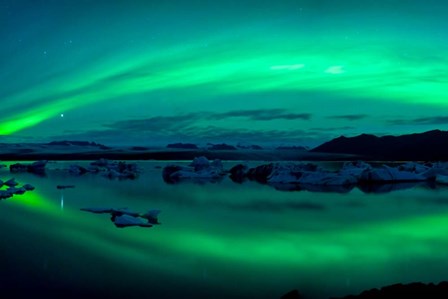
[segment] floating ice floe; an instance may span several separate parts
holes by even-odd
[[[111,179],[133,179],[137,178],[140,172],[136,163],[131,163],[110,161],[106,159],[100,159],[91,163],[88,167],[79,166],[74,164],[69,166],[68,172],[75,175],[82,175],[88,173],[101,173],[102,175]]]
[[[9,187],[14,187],[18,185],[18,182],[16,182],[15,178],[12,178],[8,180],[3,183],[5,185]]]
[[[116,226],[121,228],[131,226],[150,227],[161,223],[158,220],[158,214],[162,211],[158,210],[150,210],[145,213],[140,213],[128,210],[127,208],[81,208],[82,211],[85,211],[98,214],[111,214],[111,220]]]
[[[360,179],[361,181],[374,182],[404,182],[421,181],[425,181],[429,179],[423,175],[423,174],[405,170],[400,170],[398,167],[396,168],[384,165],[380,168],[374,168],[365,171],[361,174]]]
[[[230,178],[236,182],[241,182],[247,179],[256,181],[273,186],[277,189],[282,190],[301,190],[329,192],[345,192],[357,185],[363,192],[385,192],[407,188],[411,188],[419,183],[429,184],[430,182],[434,182],[442,184],[448,184],[448,163],[427,163],[409,162],[393,167],[385,164],[378,167],[374,167],[366,162],[360,161],[346,162],[338,171],[331,171],[321,168],[314,164],[292,163],[269,163],[250,168],[243,164],[238,164],[230,169]],[[400,184],[400,186],[388,187],[380,186],[380,184]]]
[[[436,183],[447,185],[448,185],[448,176],[439,174],[435,178]]]
[[[217,159],[211,162],[205,157],[201,156],[194,159],[188,166],[170,165],[166,166],[163,170],[163,174],[162,175],[165,182],[170,183],[174,183],[183,180],[187,179],[200,180],[209,180],[211,181],[220,179],[227,173],[223,170],[223,166],[221,161]]]
[[[13,197],[15,195],[21,195],[28,191],[34,190],[36,188],[30,184],[26,184],[20,187],[16,187],[20,184],[13,178],[4,182],[0,179],[0,188],[4,186],[6,186],[9,188],[2,190],[0,190],[0,199],[4,199]]]
[[[180,181],[184,179],[211,180],[222,178],[224,174],[229,173],[229,177],[235,182],[240,183],[246,180],[251,180],[270,185],[280,190],[306,190],[316,192],[348,192],[357,185],[362,192],[387,192],[409,188],[421,184],[448,184],[448,163],[442,162],[430,163],[408,162],[393,167],[386,164],[379,166],[374,166],[368,163],[361,161],[345,162],[339,170],[330,171],[311,163],[291,163],[281,162],[264,164],[249,168],[247,164],[238,164],[234,166],[227,172],[222,169],[222,163],[209,162],[205,157],[194,158],[192,163],[187,166],[171,165],[166,166],[163,171],[163,177],[166,182],[171,183]],[[396,186],[381,186],[381,184],[396,184]]]
[[[30,184],[26,184],[21,187],[28,191],[31,191],[35,189],[36,188],[32,185]]]
[[[29,164],[25,164],[21,163],[12,164],[9,166],[10,172],[14,173],[21,172],[28,172],[36,174],[41,175],[45,174],[46,166],[48,162],[47,160],[41,160]]]
[[[75,186],[73,185],[57,185],[56,188],[59,189],[64,189],[75,188]]]

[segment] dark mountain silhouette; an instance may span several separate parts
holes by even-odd
[[[61,141],[54,141],[47,143],[47,145],[52,146],[83,146],[98,147],[102,149],[108,149],[110,148],[106,146],[95,142],[83,141],[72,141],[65,140]]]
[[[302,146],[279,146],[275,149],[280,150],[293,150],[306,151],[307,149],[306,147]]]
[[[196,144],[186,143],[172,143],[174,144],[169,144],[166,146],[167,148],[178,149],[198,149],[197,145]]]
[[[223,143],[221,144],[207,144],[209,145],[208,149],[211,150],[234,150],[238,149],[234,146]]]
[[[361,159],[378,160],[424,160],[429,161],[444,160],[448,160],[448,131],[433,130],[427,132],[396,136],[386,136],[378,137],[374,135],[363,134],[358,136],[349,138],[342,136],[325,143],[311,150],[311,152],[334,153],[339,153],[359,155]]]
[[[263,148],[263,147],[253,144],[255,145],[243,145],[239,144],[238,143],[237,148],[242,149],[260,150],[264,149]]]

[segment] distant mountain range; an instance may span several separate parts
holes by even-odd
[[[46,144],[46,145],[53,146],[72,146],[91,147],[98,147],[101,149],[110,149],[107,146],[93,142],[83,141],[71,141],[66,140],[62,141],[53,141]]]
[[[364,160],[403,161],[407,160],[420,161],[448,161],[448,131],[434,130],[427,132],[396,136],[378,136],[366,134],[353,137],[347,137],[341,136],[325,143],[310,150],[300,146],[280,146],[274,149],[264,149],[260,146],[254,145],[237,145],[237,147],[223,143],[219,144],[207,144],[207,148],[200,148],[194,144],[184,143],[175,143],[167,145],[166,150],[139,146],[125,147],[110,147],[93,142],[83,141],[55,141],[48,143],[30,143],[16,144],[0,143],[0,160],[36,160],[40,159],[55,160],[87,160],[103,158],[116,159],[141,160],[149,159],[160,160],[190,160],[195,157],[203,155],[211,159],[218,158],[224,160],[270,160],[275,161],[290,160]]]
[[[380,137],[373,135],[364,134],[354,137],[349,138],[342,136],[325,143],[311,150],[311,152],[329,153],[336,154],[348,154],[359,155],[360,159],[373,160],[371,159],[382,160],[417,160],[424,161],[448,160],[448,131],[433,130],[427,132],[396,136],[384,136]]]

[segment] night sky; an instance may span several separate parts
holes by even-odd
[[[312,146],[340,135],[351,136],[363,133],[383,134],[400,134],[448,128],[448,1],[363,0],[249,1],[237,0],[215,1],[174,1],[0,0],[0,142],[37,142],[66,139],[94,141],[111,145],[161,145],[172,142],[192,142],[200,144],[221,142],[270,145],[291,144]]]

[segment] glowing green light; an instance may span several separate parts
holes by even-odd
[[[405,103],[416,103],[438,105],[446,105],[447,74],[439,71],[439,62],[423,64],[397,55],[394,51],[382,51],[375,47],[364,47],[362,52],[357,46],[339,51],[336,43],[332,49],[315,48],[304,49],[299,42],[292,39],[283,45],[240,43],[235,49],[229,49],[225,42],[219,43],[207,48],[196,46],[174,48],[131,56],[122,54],[122,60],[103,60],[72,75],[63,76],[45,84],[32,87],[20,94],[3,99],[6,105],[16,102],[43,103],[3,119],[0,128],[0,135],[11,134],[36,125],[43,121],[56,115],[94,103],[119,99],[126,96],[135,95],[161,90],[174,91],[188,88],[195,94],[198,101],[208,97],[231,95],[266,92],[297,91],[310,91],[336,93],[342,97],[390,101]],[[206,93],[200,92],[204,86],[209,86]],[[171,101],[183,101],[181,96]],[[150,97],[145,101],[152,101]]]

